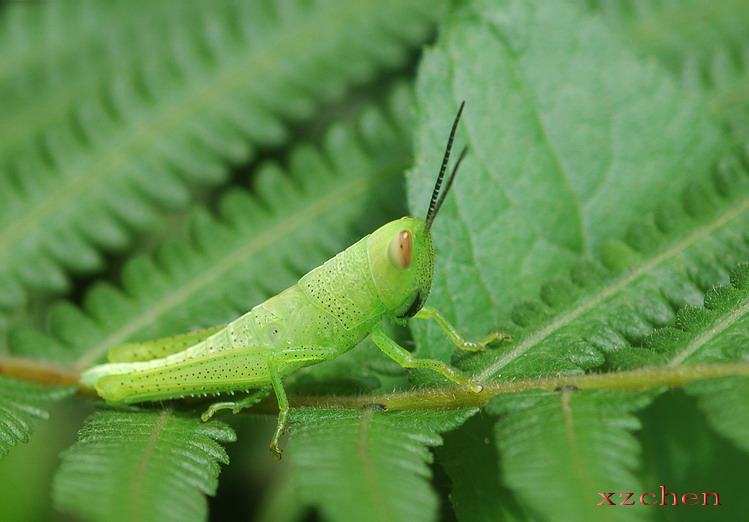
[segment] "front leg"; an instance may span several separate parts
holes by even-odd
[[[371,334],[373,342],[387,355],[400,365],[407,368],[423,368],[432,370],[440,373],[453,382],[462,385],[466,384],[473,393],[480,393],[483,389],[482,385],[472,382],[463,374],[442,361],[434,359],[422,359],[414,357],[412,354],[396,343],[394,340],[387,336],[381,324],[377,324],[373,329]]]
[[[434,308],[430,306],[425,306],[413,317],[423,319],[434,319],[441,328],[445,331],[452,342],[460,349],[471,351],[480,351],[485,349],[488,344],[496,340],[512,340],[512,336],[507,334],[496,332],[478,341],[469,341],[462,337],[454,326],[446,320],[442,314]]]

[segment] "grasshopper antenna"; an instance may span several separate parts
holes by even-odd
[[[428,211],[425,220],[425,225],[424,234],[427,235],[436,216],[445,198],[451,187],[459,166],[466,154],[468,149],[467,146],[463,148],[447,180],[444,190],[440,192],[441,185],[446,171],[456,131],[466,101],[462,101],[452,127],[447,144],[441,167],[431,198]]]

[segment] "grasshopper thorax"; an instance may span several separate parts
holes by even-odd
[[[410,318],[420,310],[427,298],[431,287],[434,269],[434,253],[431,235],[424,233],[425,222],[422,218],[404,217],[384,225],[372,233],[367,240],[367,248],[372,276],[380,298],[390,316],[397,318]]]

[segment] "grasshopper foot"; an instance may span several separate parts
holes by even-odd
[[[466,383],[470,391],[477,394],[482,392],[484,388],[481,384],[471,381],[469,381]]]
[[[237,406],[238,402],[219,402],[211,404],[207,410],[201,415],[201,420],[205,422],[209,421],[213,416],[217,412],[223,409],[232,409],[235,414],[238,411]]]
[[[231,409],[235,414],[244,409],[253,406],[259,402],[270,393],[270,389],[262,389],[238,401],[217,402],[210,405],[208,409],[201,415],[201,420],[205,422],[211,419],[216,412],[225,409]]]
[[[281,460],[282,456],[282,451],[279,446],[279,440],[282,435],[285,432],[288,418],[288,409],[280,409],[276,429],[270,443],[270,450],[274,459]]]
[[[468,351],[482,351],[486,350],[488,345],[496,341],[512,341],[512,335],[496,332],[489,335],[479,341],[473,341],[463,340],[458,344],[459,348]]]
[[[486,350],[486,342],[463,341],[459,347],[460,349],[468,351],[482,351]]]
[[[496,341],[502,341],[511,342],[513,339],[513,335],[507,334],[500,332],[495,332],[480,340],[479,344],[485,347],[490,344]]]
[[[281,460],[282,458],[282,454],[283,450],[281,450],[277,443],[272,442],[270,445],[270,449],[272,456],[275,460]]]

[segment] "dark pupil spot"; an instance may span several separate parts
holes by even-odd
[[[414,316],[421,308],[423,303],[420,292],[416,292],[415,297],[414,295],[414,300],[406,312],[400,317],[403,318],[409,318]]]

